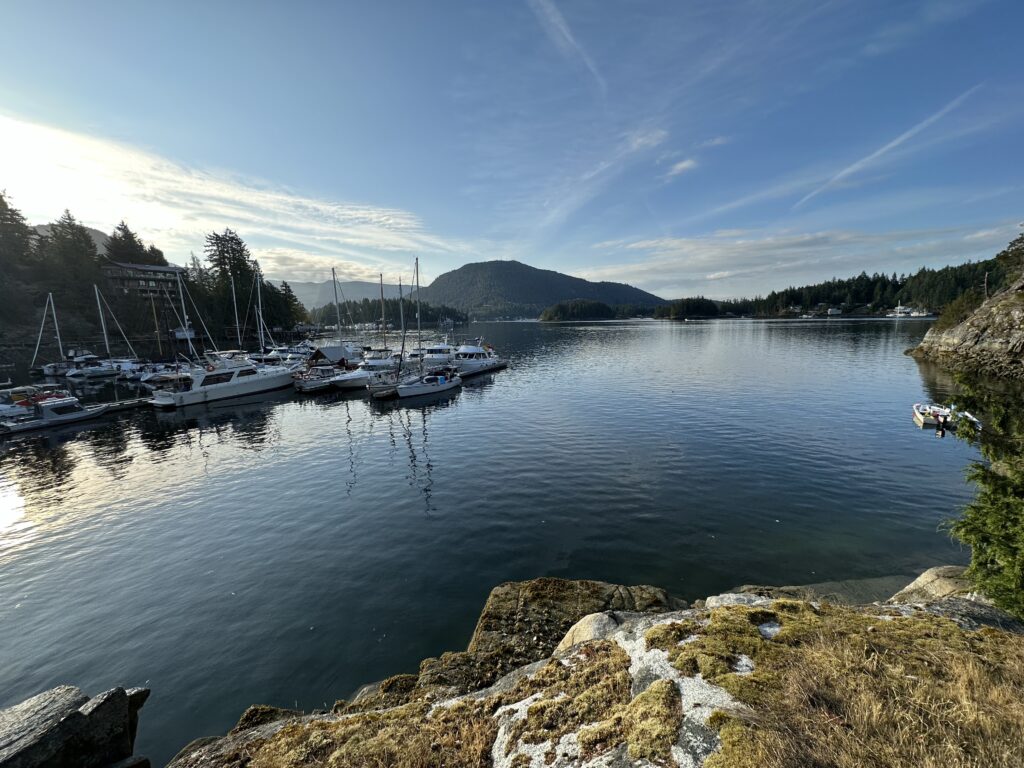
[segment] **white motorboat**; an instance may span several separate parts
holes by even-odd
[[[332,386],[341,390],[364,389],[370,382],[373,374],[393,369],[378,367],[367,365],[365,361],[353,370],[338,374],[332,379]]]
[[[400,382],[400,377],[397,369],[371,371],[367,378],[366,389],[373,397],[383,397],[395,395],[397,386]]]
[[[448,375],[441,373],[431,373],[397,385],[396,390],[399,398],[413,397],[438,393],[453,389],[461,386],[463,380],[457,375]]]
[[[207,365],[201,369],[193,369],[189,378],[180,380],[172,388],[155,390],[151,402],[155,407],[174,408],[266,392],[290,386],[293,374],[298,370],[298,366],[258,366],[244,356],[236,356],[207,352],[204,356]]]
[[[64,397],[47,399],[35,403],[29,413],[22,416],[0,421],[0,435],[12,434],[53,427],[94,418],[106,412],[110,406],[106,404],[91,406],[83,406],[76,397]]]
[[[64,398],[71,396],[68,392],[53,385],[40,385],[38,386],[23,386],[7,388],[0,390],[0,418],[11,418],[23,416],[31,412],[32,407],[37,403],[47,399]]]
[[[83,381],[98,378],[113,378],[118,376],[119,371],[108,362],[102,360],[94,355],[84,355],[75,358],[73,369],[67,370],[66,379],[73,381]]]
[[[464,342],[458,349],[455,354],[454,364],[463,376],[478,374],[507,367],[507,362],[500,357],[490,345],[483,344],[481,339],[474,342]]]
[[[316,392],[332,388],[334,380],[341,372],[332,365],[316,365],[301,373],[294,375],[294,386],[297,391],[304,392]]]
[[[365,367],[378,370],[383,369],[389,369],[397,367],[401,360],[401,355],[390,349],[371,349],[364,351],[360,367]]]

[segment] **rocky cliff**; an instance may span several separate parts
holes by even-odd
[[[912,354],[917,357],[934,360],[950,368],[972,373],[1016,379],[1024,379],[1024,278],[1020,278],[1004,290],[988,299],[964,321],[950,328],[932,327]]]
[[[499,586],[492,592],[467,650],[424,661],[417,675],[400,675],[364,688],[350,701],[338,701],[331,712],[302,713],[265,706],[251,707],[229,735],[197,740],[178,753],[170,768],[354,767],[497,766],[501,768],[665,766],[722,768],[726,766],[886,765],[1018,766],[1024,742],[1024,627],[971,592],[958,568],[931,571],[887,602],[845,607],[764,587],[715,596],[690,607],[655,588],[545,579]]]

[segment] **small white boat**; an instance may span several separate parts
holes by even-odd
[[[363,367],[375,369],[388,369],[397,367],[401,360],[401,355],[389,349],[371,349],[365,351],[359,367]]]
[[[8,388],[0,390],[0,419],[18,417],[23,416],[30,413],[33,406],[37,403],[50,399],[66,398],[71,396],[69,392],[54,385],[39,385]]]
[[[66,378],[72,381],[83,381],[96,378],[112,378],[118,376],[119,371],[107,361],[103,361],[94,355],[83,355],[75,358],[74,367],[67,371]]]
[[[316,392],[332,388],[334,379],[340,374],[339,370],[332,365],[316,365],[304,372],[294,375],[294,386],[297,391],[304,392]]]
[[[947,421],[951,415],[951,410],[945,407],[932,404],[915,403],[913,406],[913,415],[915,423],[922,428],[929,427],[936,427],[940,418]]]
[[[462,380],[460,376],[456,375],[437,374],[431,373],[397,385],[396,390],[399,398],[413,397],[438,393],[453,389],[461,386]]]
[[[34,404],[30,412],[20,417],[0,421],[0,435],[12,434],[53,427],[94,418],[106,412],[110,406],[106,404],[91,406],[83,406],[76,397],[64,397],[47,399]]]
[[[483,345],[482,340],[478,339],[473,342],[464,342],[456,351],[453,364],[457,367],[462,376],[474,375],[507,367],[507,362],[500,357],[490,345]]]
[[[400,382],[399,373],[397,370],[382,370],[378,371],[372,371],[367,378],[366,389],[371,395],[378,398],[391,396],[395,395],[397,386]]]
[[[937,427],[941,426],[947,429],[955,430],[963,424],[969,425],[973,429],[978,430],[982,428],[981,422],[970,412],[958,409],[954,404],[948,407],[932,404],[914,403],[913,408],[913,415],[915,423],[922,428]]]

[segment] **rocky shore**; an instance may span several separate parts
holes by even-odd
[[[338,700],[330,711],[302,712],[261,705],[250,707],[229,734],[193,740],[171,761],[170,768],[247,768],[307,766],[496,766],[500,768],[665,766],[940,765],[1019,765],[1024,743],[1024,625],[972,591],[959,566],[932,569],[886,601],[847,606],[805,588],[744,587],[688,605],[656,587],[545,579],[499,585],[491,592],[467,649],[423,661],[418,671],[364,686],[349,700]],[[145,767],[149,761],[132,755],[139,711],[149,691],[117,688],[90,699],[77,689],[64,685],[0,713],[0,768],[43,766]]]
[[[931,327],[922,342],[910,352],[916,357],[935,361],[952,370],[1011,379],[1024,380],[1024,278],[1021,278],[1004,290],[989,298],[966,320],[950,328]]]

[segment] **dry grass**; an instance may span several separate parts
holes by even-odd
[[[1017,768],[1024,764],[1024,638],[992,630],[964,632],[948,619],[926,616],[881,621],[846,609],[826,608],[812,619],[805,614],[787,624],[786,613],[779,613],[783,628],[778,641],[763,641],[754,656],[758,665],[752,677],[727,676],[719,681],[753,707],[748,718],[716,717],[724,747],[707,761],[707,768],[804,768],[811,766],[858,768],[862,766],[932,768]]]

